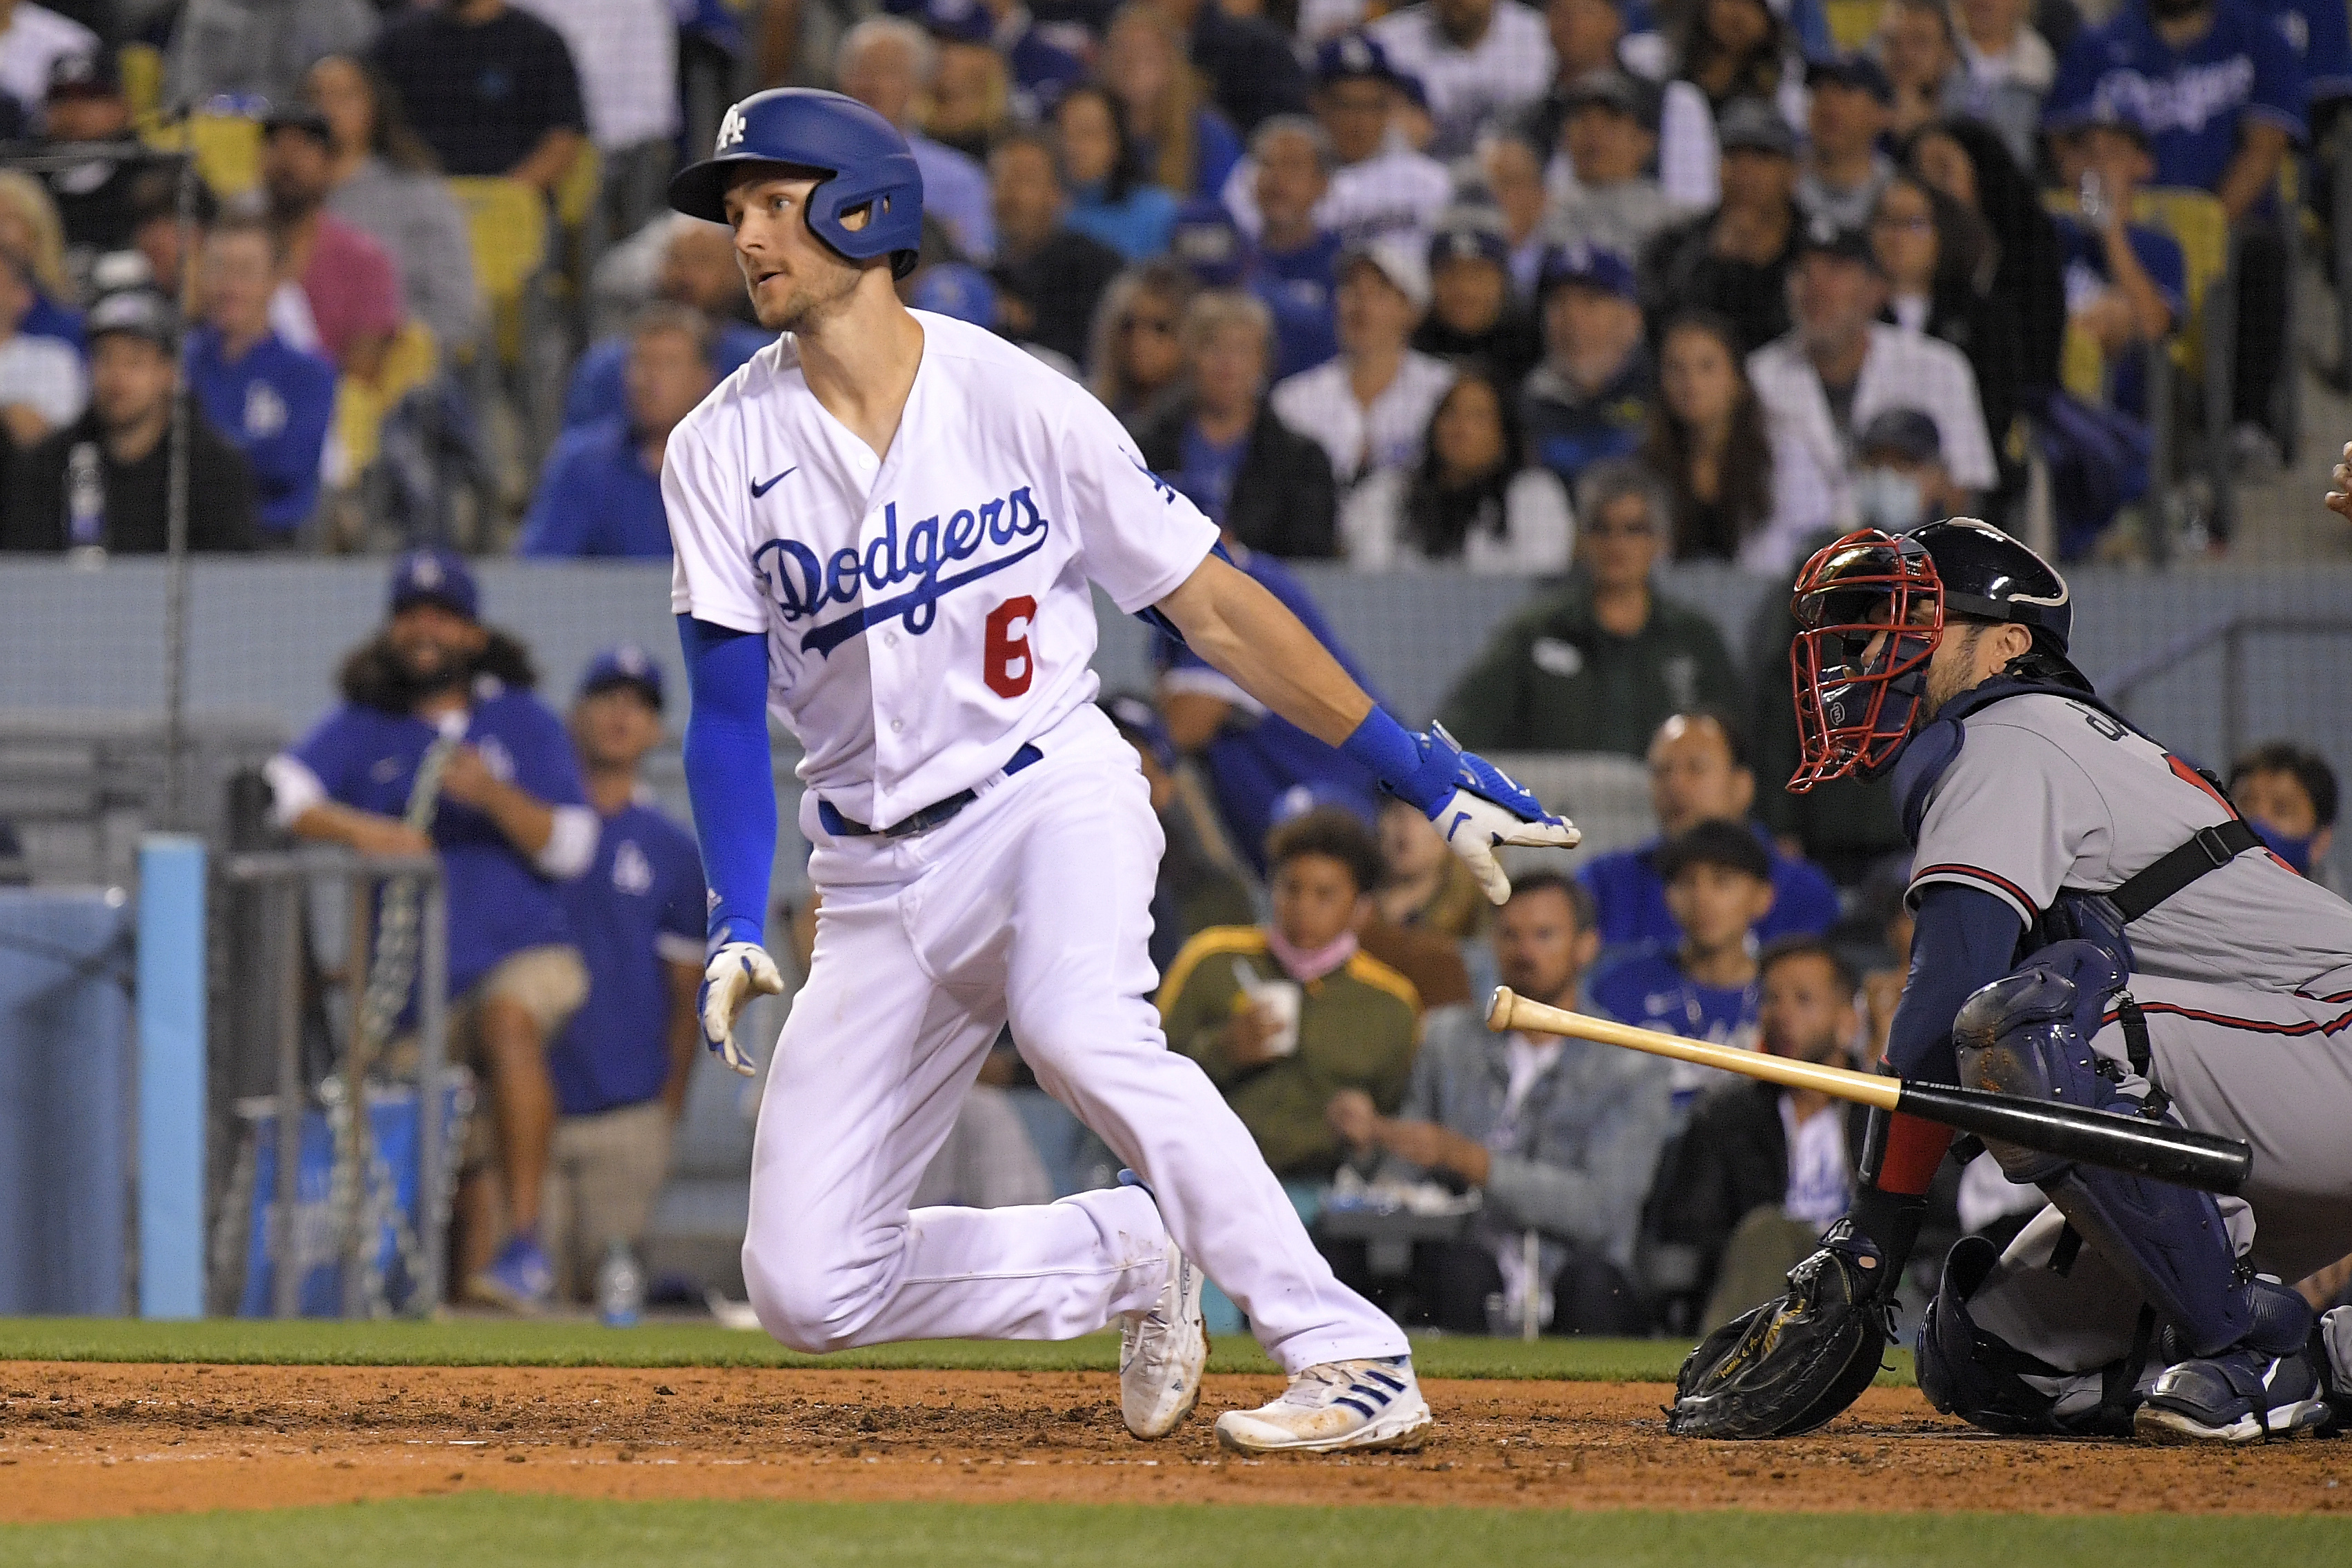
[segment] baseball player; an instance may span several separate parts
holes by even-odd
[[[1162,1437],[1197,1403],[1207,1347],[1199,1308],[1203,1269],[1233,1296],[1291,1383],[1271,1405],[1220,1417],[1219,1438],[1243,1452],[1411,1447],[1432,1422],[1396,1325],[1334,1280],[1240,1123],[1193,1062],[1167,1050],[1152,1004],[1149,907],[1162,841],[1133,751],[1095,706],[1093,582],[1128,612],[1151,612],[1257,701],[1346,753],[1433,819],[1496,899],[1507,892],[1496,845],[1570,846],[1576,831],[1443,733],[1412,736],[1374,704],[1274,598],[1214,552],[1215,526],[1146,468],[1116,420],[1080,388],[980,328],[902,308],[892,287],[919,246],[923,187],[899,132],[866,108],[832,93],[781,89],[749,97],[725,115],[713,157],[679,173],[669,194],[678,211],[729,224],[759,320],[786,335],[727,380],[673,434],[663,482],[677,551],[673,591],[694,696],[685,762],[712,900],[701,1017],[710,1048],[749,1073],[731,1027],[751,993],[782,989],[761,940],[775,832],[767,722],[771,712],[803,746],[802,821],[822,903],[812,967],[775,1049],[755,1145],[744,1270],[752,1305],[779,1341],[814,1353],[916,1337],[1065,1338],[1121,1322],[1121,1404],[1138,1437]],[[1134,1183],[1040,1207],[908,1209],[910,1197],[1000,1027],[1009,1021],[1038,1078],[1134,1168]]]
[[[1919,1385],[1938,1408],[1991,1430],[2246,1442],[2320,1427],[2352,1389],[2352,1311],[2315,1316],[2288,1285],[2352,1248],[2352,906],[2276,860],[2210,780],[2109,709],[2067,658],[2071,601],[2062,577],[2032,552],[1984,522],[1957,517],[1901,537],[1856,532],[1817,554],[1796,582],[1795,674],[1803,763],[1790,787],[1887,771],[1915,856],[1909,892],[1917,934],[1885,1054],[1895,1073],[2159,1118],[2249,1141],[2254,1167],[2242,1197],[2222,1198],[2008,1146],[1992,1149],[2010,1179],[2040,1186],[2049,1203],[2005,1250],[1966,1238],[1949,1252],[1916,1341]],[[1774,1437],[1819,1426],[1847,1406],[1876,1368],[1891,1291],[1916,1237],[1924,1192],[1952,1136],[1939,1124],[1874,1113],[1853,1207],[1790,1276],[1790,1295],[1729,1325],[1693,1354],[1671,1426],[1698,1435]]]

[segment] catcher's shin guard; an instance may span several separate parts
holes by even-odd
[[[2159,1317],[2175,1329],[2191,1354],[2210,1354],[2244,1338],[2251,1323],[2232,1246],[2216,1200],[2209,1194],[2114,1171],[2075,1165],[2060,1156],[1993,1143],[1989,1145],[2011,1179],[2038,1186],[2088,1244],[2135,1282]],[[2132,1115],[2144,1114],[2143,1104],[2124,1092],[2089,1043],[2101,1005],[2123,986],[2120,966],[2101,947],[2087,942],[2064,942],[2044,949],[2019,970],[1974,992],[1956,1017],[1953,1034],[1962,1083],[1967,1086]]]

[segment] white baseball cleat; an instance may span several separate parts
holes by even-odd
[[[1161,1438],[1190,1416],[1199,1401],[1209,1347],[1202,1311],[1203,1274],[1171,1240],[1168,1247],[1168,1277],[1150,1310],[1124,1314],[1119,1366],[1123,1418],[1131,1433],[1143,1440]]]
[[[1297,1374],[1279,1399],[1253,1410],[1226,1412],[1215,1423],[1215,1434],[1222,1446],[1245,1455],[1288,1451],[1319,1453],[1346,1450],[1406,1449],[1419,1448],[1434,1419],[1421,1394],[1409,1355],[1320,1364]]]

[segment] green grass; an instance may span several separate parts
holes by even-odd
[[[1076,1563],[1090,1568],[1231,1568],[1237,1563],[1278,1563],[1286,1568],[1490,1568],[1498,1563],[1575,1563],[1717,1568],[1864,1568],[1875,1563],[1977,1568],[1988,1562],[2063,1563],[2069,1568],[2149,1568],[2231,1561],[2340,1563],[2352,1549],[2352,1521],[2313,1517],[1923,1514],[1868,1515],[1527,1511],[1373,1507],[1340,1509],[1212,1505],[1166,1507],[1028,1504],[620,1503],[476,1493],[443,1500],[0,1528],[0,1561],[26,1568],[104,1563],[117,1568],[297,1568],[478,1562],[508,1568],[790,1563],[796,1568],[953,1563],[960,1568]]]
[[[759,1333],[690,1323],[655,1323],[616,1332],[590,1322],[465,1319],[432,1322],[211,1320],[191,1322],[34,1318],[0,1320],[0,1360],[394,1365],[678,1366],[819,1366],[858,1369],[1113,1370],[1118,1339],[1109,1333],[1058,1343],[922,1342],[813,1357],[789,1351]],[[1687,1347],[1675,1341],[1545,1340],[1532,1343],[1471,1338],[1425,1338],[1415,1343],[1416,1366],[1427,1376],[1599,1380],[1671,1380]],[[1267,1372],[1273,1366],[1252,1341],[1229,1335],[1216,1343],[1212,1371]]]

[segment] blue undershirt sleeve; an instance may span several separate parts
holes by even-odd
[[[1990,892],[1957,883],[1930,883],[1919,898],[1906,981],[1890,1028],[1887,1060],[1901,1077],[1947,1084],[1958,1082],[1951,1029],[1959,1008],[1971,993],[2011,971],[2023,925],[2011,907]]]
[[[711,950],[730,941],[761,944],[778,825],[767,717],[768,674],[765,634],[722,628],[683,614],[677,617],[693,703],[683,746],[686,778],[703,865],[711,895],[706,933]]]

